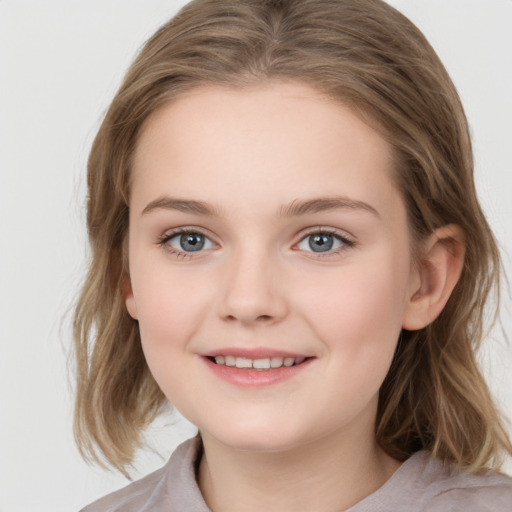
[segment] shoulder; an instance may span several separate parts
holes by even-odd
[[[413,455],[409,462],[409,468],[412,478],[411,487],[415,492],[417,503],[417,510],[432,512],[510,512],[512,508],[512,479],[502,474],[492,471],[476,474],[465,472],[430,456],[424,452]]]
[[[461,471],[454,467],[432,457],[427,452],[418,452],[407,460],[402,465],[385,485],[353,507],[349,512],[498,512],[512,512],[512,479],[498,472],[488,472],[476,475]]]
[[[475,510],[481,512],[510,512],[512,508],[512,479],[505,475],[491,471],[479,474],[471,474],[447,467],[438,461],[431,461],[430,465],[439,472],[440,478],[432,482],[426,489],[425,496],[426,510],[434,512],[466,512]]]
[[[195,476],[195,462],[201,447],[199,439],[195,438],[183,443],[175,450],[167,464],[160,469],[136,481],[121,489],[103,497],[84,508],[79,512],[174,512],[185,510],[193,512],[208,512],[196,483]]]
[[[161,491],[166,479],[167,465],[145,477],[130,484],[125,487],[118,490],[101,498],[82,509],[80,512],[110,512],[125,511],[129,512],[143,510],[143,506],[151,500],[165,499],[165,494]]]

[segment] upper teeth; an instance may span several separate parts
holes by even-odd
[[[240,368],[252,368],[262,370],[277,368],[284,366],[287,367],[302,363],[306,358],[302,357],[295,358],[291,357],[277,357],[257,359],[251,359],[242,357],[228,356],[224,356],[220,355],[215,357],[215,362],[218,364]]]

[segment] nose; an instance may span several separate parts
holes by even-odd
[[[288,309],[282,273],[278,262],[262,250],[255,249],[242,251],[226,262],[226,278],[223,284],[220,306],[220,315],[223,320],[230,322],[238,322],[248,326],[252,325],[271,324],[279,322],[286,316]]]

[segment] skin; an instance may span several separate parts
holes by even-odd
[[[375,442],[374,431],[379,389],[387,374],[402,327],[419,328],[433,319],[443,307],[461,269],[457,259],[438,239],[453,239],[459,234],[451,226],[425,242],[425,254],[432,256],[429,265],[412,265],[406,207],[393,182],[391,150],[386,141],[345,106],[333,103],[308,86],[295,83],[271,83],[241,90],[211,87],[195,89],[157,111],[147,122],[136,147],[130,203],[128,311],[139,323],[144,353],[154,377],[171,403],[201,431],[205,448],[197,477],[206,502],[215,512],[265,510],[339,511],[350,507],[381,486],[399,466]],[[272,349],[308,356],[308,363],[291,377],[267,386],[243,387],[220,379],[205,361],[205,355],[230,349]],[[203,250],[184,252],[177,229],[185,229],[205,235]],[[325,233],[334,244],[331,251],[319,253],[310,248],[311,233]],[[322,198],[321,208],[313,208],[308,201]],[[299,202],[310,206],[291,212]],[[336,200],[327,209],[325,199]]]

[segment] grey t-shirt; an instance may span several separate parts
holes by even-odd
[[[464,473],[445,465],[441,461],[430,458],[426,452],[418,452],[409,458],[382,487],[345,512],[512,512],[512,479],[499,473],[491,472],[479,475]],[[179,446],[172,455],[168,463],[162,468],[120,490],[106,496],[84,508],[81,512],[212,512],[204,501],[195,478],[195,468],[200,448],[199,437],[187,441]]]

